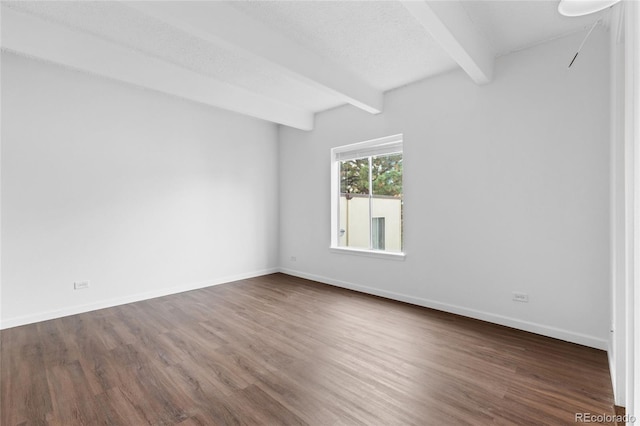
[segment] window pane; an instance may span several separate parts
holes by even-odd
[[[402,197],[402,153],[389,155],[373,157],[372,162],[373,195],[380,195],[396,197]]]
[[[373,248],[393,252],[402,252],[403,244],[402,238],[403,216],[402,163],[402,153],[382,156],[372,158],[372,185],[373,189],[372,200],[372,208]],[[375,247],[381,243],[383,247]]]
[[[338,237],[339,246],[345,247],[362,248],[366,249],[370,248],[370,222],[369,196],[369,158],[360,158],[362,159],[349,160],[340,162],[340,185],[341,189],[340,200],[340,227]]]
[[[338,246],[345,247],[368,249],[370,248],[370,233],[371,229],[370,222],[369,197],[365,194],[358,194],[342,193],[339,204],[340,210],[338,242]]]
[[[402,198],[398,197],[382,196],[374,196],[371,203],[372,209],[372,249],[383,250],[393,252],[402,252]]]
[[[342,161],[340,163],[340,189],[341,194],[369,194],[369,163],[368,158],[362,158],[362,159]]]

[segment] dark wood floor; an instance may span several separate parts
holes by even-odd
[[[231,424],[394,425],[574,424],[575,413],[612,414],[612,394],[605,352],[436,311],[365,295],[280,274],[267,276],[1,331],[1,422],[3,426],[28,424],[75,425],[111,424],[128,425],[158,424],[203,425]]]

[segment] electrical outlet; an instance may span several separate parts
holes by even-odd
[[[290,261],[294,262],[298,261],[297,260],[296,256],[291,256],[290,259]]]
[[[513,298],[512,300],[520,302],[528,303],[529,302],[529,298],[528,294],[524,293],[513,292]]]
[[[77,281],[79,282],[74,282],[74,290],[84,289],[89,288],[89,281]]]

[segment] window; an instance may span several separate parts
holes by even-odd
[[[332,160],[332,248],[343,250],[371,253],[402,254],[403,250],[403,147],[402,134],[335,148],[331,150]]]

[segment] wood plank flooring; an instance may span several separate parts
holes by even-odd
[[[600,351],[471,319],[370,296],[280,274],[251,279],[1,331],[1,425],[281,425],[397,425],[574,424],[575,413],[613,414],[613,401],[606,354]]]

